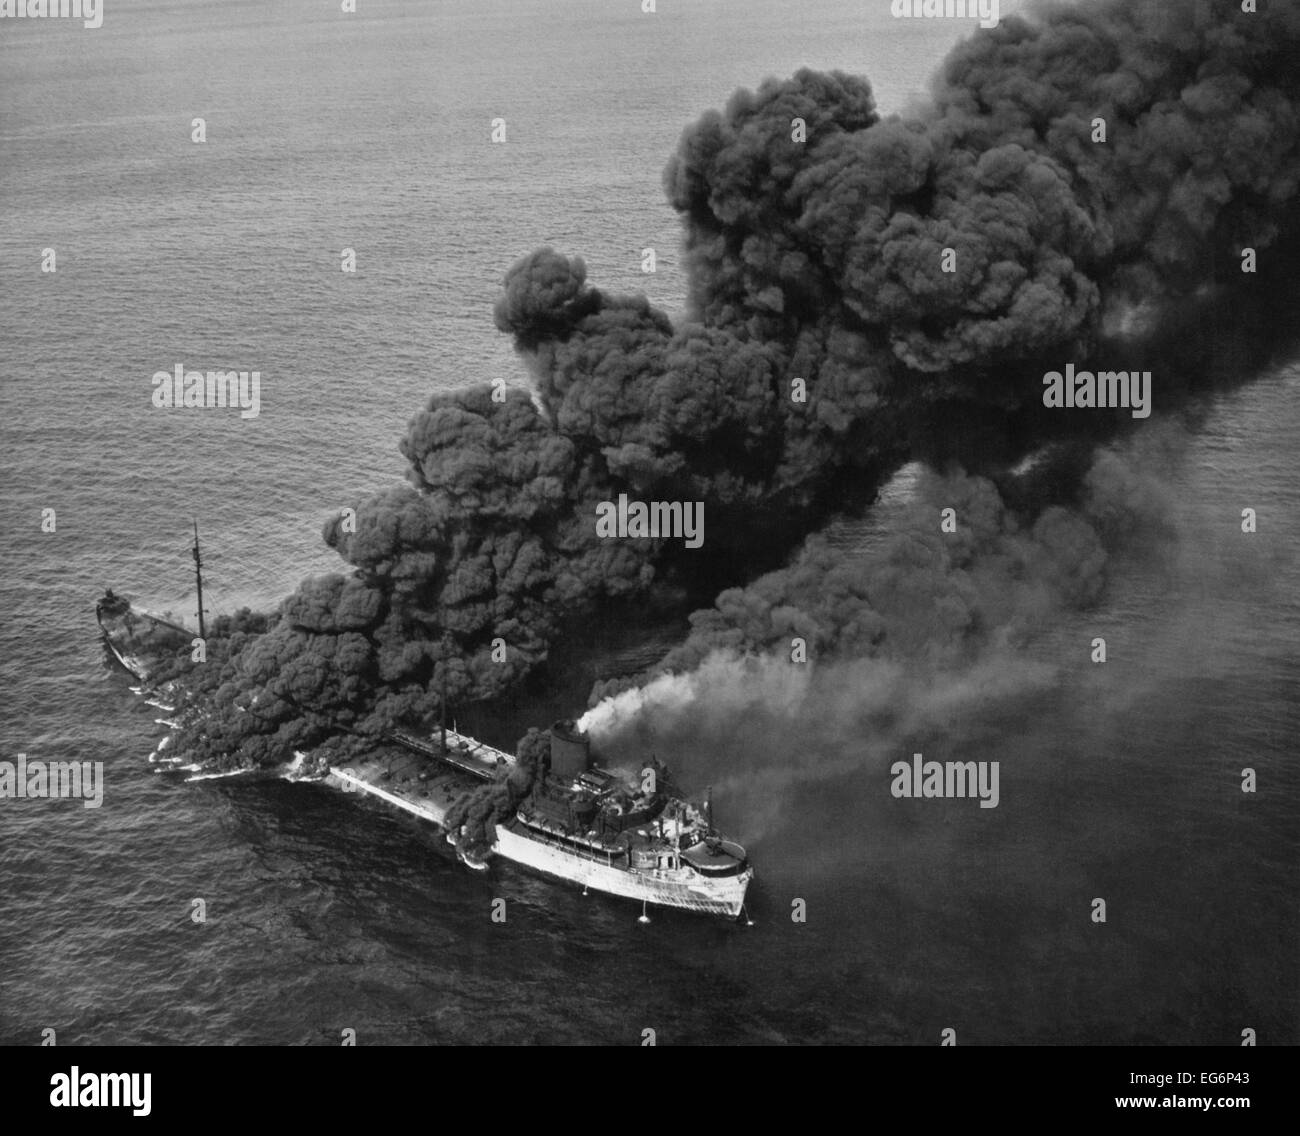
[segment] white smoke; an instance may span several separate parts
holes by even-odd
[[[756,656],[718,649],[693,672],[661,675],[641,687],[606,698],[578,721],[608,756],[663,756],[688,792],[698,792],[710,784],[721,807],[723,830],[754,847],[810,812],[798,795],[807,790],[842,795],[836,806],[862,811],[888,798],[889,762],[910,756],[924,738],[927,757],[966,756],[967,744],[961,737],[985,712],[1059,687],[1063,673],[1057,663],[1027,657],[1023,651],[991,645],[981,656],[954,669],[934,669],[921,662],[864,658],[798,665],[783,655]]]
[[[708,713],[730,715],[761,707],[765,712],[783,717],[794,714],[805,700],[811,680],[811,667],[786,661],[777,656],[741,656],[735,652],[718,650],[707,656],[698,668],[690,673],[661,675],[639,688],[627,690],[605,699],[578,719],[578,728],[598,738],[618,733],[651,717],[661,727],[673,727],[684,713],[698,718],[706,703]]]

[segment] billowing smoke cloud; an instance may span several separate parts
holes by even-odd
[[[919,635],[933,652],[955,651],[977,614],[1015,634],[1022,615],[1000,611],[995,580],[1011,569],[1036,582],[1021,602],[1097,588],[1107,532],[1127,516],[1079,513],[1092,447],[1123,422],[1105,413],[1043,410],[1043,364],[1085,363],[1142,313],[1120,366],[1132,366],[1212,302],[1221,310],[1286,275],[1281,250],[1297,243],[1290,207],[1300,180],[1299,10],[1279,4],[1257,14],[1185,0],[1116,0],[1007,19],[956,48],[936,83],[932,107],[917,119],[880,118],[865,79],[806,71],[743,93],[687,130],[664,175],[668,198],[682,218],[692,313],[678,328],[641,297],[611,296],[588,284],[582,260],[544,248],[511,267],[494,316],[529,366],[534,393],[481,388],[432,397],[401,442],[412,487],[379,495],[326,526],[325,537],[355,572],[304,583],[266,634],[222,651],[196,682],[216,693],[214,717],[184,741],[200,757],[251,763],[334,735],[365,739],[434,711],[443,693],[459,703],[501,696],[538,668],[572,622],[612,605],[678,607],[769,571],[837,511],[859,509],[906,460],[960,461],[972,476],[947,482],[948,505],[976,521],[954,545],[918,533],[893,554],[891,590],[875,582],[852,618],[784,601],[797,575],[855,598],[855,581],[827,545],[812,543],[789,569],[722,598],[671,665],[699,664],[722,631],[741,652],[801,633],[820,650],[867,651],[879,636]],[[599,539],[595,505],[625,492],[632,498],[704,502],[707,535],[700,550],[669,539]],[[890,612],[961,555],[999,570],[973,569],[917,630]],[[1200,371],[1170,366],[1154,379],[1158,415]],[[1053,454],[1031,478],[1005,479],[1010,465],[1051,441]],[[1262,272],[1241,273],[1241,248],[1256,248]]]
[[[1064,681],[1061,657],[1087,661],[1089,641],[1078,636],[1064,648],[1042,650],[1041,641],[1099,598],[1113,557],[1168,557],[1176,547],[1167,482],[1181,449],[1182,431],[1157,427],[1096,455],[1075,507],[1049,506],[1030,523],[1019,521],[991,480],[958,473],[940,476],[923,469],[904,471],[893,501],[877,509],[878,531],[854,542],[814,535],[787,567],[720,594],[714,607],[693,614],[691,634],[648,675],[598,683],[591,707],[579,723],[607,753],[671,754],[693,784],[711,780],[742,819],[748,840],[763,840],[786,816],[792,792],[850,779],[879,778],[890,763],[923,744],[928,753],[950,744],[953,723],[1054,690]],[[941,532],[940,510],[954,508],[957,530]]]
[[[1051,623],[1063,608],[1085,609],[1101,595],[1111,548],[1131,544],[1134,533],[1146,534],[1153,546],[1168,533],[1169,504],[1160,475],[1171,459],[1168,442],[1155,432],[1100,454],[1084,479],[1082,502],[1076,507],[1050,506],[1028,522],[1008,508],[993,481],[958,473],[940,476],[924,469],[915,479],[906,505],[897,509],[889,535],[867,552],[815,534],[786,568],[764,575],[747,587],[722,591],[713,608],[694,613],[688,640],[666,655],[659,672],[690,671],[717,653],[780,654],[796,666],[806,660],[884,657],[915,660],[937,668],[960,666],[995,646],[1013,648]],[[614,679],[598,691],[624,690],[631,680]],[[944,510],[952,510],[949,529],[940,525]],[[588,723],[600,723],[601,715],[592,713]]]
[[[516,745],[517,763],[506,776],[464,792],[449,807],[443,822],[449,832],[456,835],[458,847],[471,854],[480,854],[490,849],[495,840],[494,825],[514,813],[519,803],[528,793],[539,770],[550,762],[550,732],[531,728]]]
[[[642,687],[628,689],[599,703],[582,720],[602,750],[644,758],[652,754],[667,759],[670,770],[697,791],[710,784],[723,804],[719,818],[722,827],[755,848],[787,827],[811,816],[817,829],[826,819],[797,805],[796,793],[847,785],[858,805],[876,796],[862,787],[886,785],[888,764],[920,747],[931,757],[945,757],[952,724],[1006,702],[1055,691],[1061,682],[1060,667],[991,645],[959,669],[937,669],[913,659],[837,657],[795,669],[786,655],[741,655],[724,647],[708,655],[694,672],[660,674]]]

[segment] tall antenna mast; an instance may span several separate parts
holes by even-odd
[[[444,673],[441,684],[440,703],[440,749],[443,754],[447,753],[446,733],[447,723],[447,686],[444,666]]]
[[[444,630],[443,640],[444,656],[440,695],[440,749],[443,754],[447,754],[446,733],[447,711],[447,669],[449,665],[451,640]]]
[[[192,553],[195,566],[197,598],[197,610],[200,638],[206,639],[202,585],[200,549],[197,528],[197,520],[194,518],[194,541]]]

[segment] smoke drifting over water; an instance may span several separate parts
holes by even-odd
[[[789,663],[775,657],[740,656],[721,651],[709,656],[695,672],[661,676],[602,702],[582,719],[602,746],[614,751],[669,756],[670,767],[696,785],[711,784],[721,805],[720,823],[756,849],[794,823],[823,824],[817,811],[801,807],[799,793],[834,794],[842,784],[854,787],[840,807],[852,800],[857,813],[868,811],[887,795],[889,765],[921,744],[929,757],[965,757],[949,750],[945,736],[952,725],[1004,702],[1055,690],[1060,682],[1058,667],[998,649],[956,671],[936,672],[895,660],[843,659],[793,674]]]
[[[1299,11],[1152,1],[1044,8],[1034,19],[1009,18],[957,47],[936,84],[932,108],[916,120],[880,119],[865,79],[806,71],[737,95],[687,130],[664,175],[669,200],[682,216],[692,319],[678,328],[642,297],[611,296],[588,284],[583,261],[544,248],[510,268],[495,316],[530,368],[535,392],[476,389],[435,397],[412,421],[401,446],[412,487],[379,495],[326,526],[325,538],[356,571],[305,582],[266,635],[241,638],[205,680],[218,711],[184,742],[201,757],[256,764],[349,729],[366,738],[435,712],[442,689],[458,704],[505,695],[542,664],[570,621],[614,604],[677,608],[770,570],[837,511],[861,509],[895,468],[917,457],[949,470],[930,498],[958,512],[957,534],[939,534],[933,513],[867,574],[828,542],[812,540],[791,565],[723,596],[664,667],[678,671],[805,637],[812,657],[880,658],[883,648],[951,668],[1023,633],[1065,603],[1086,602],[1100,589],[1107,549],[1145,508],[1143,479],[1124,472],[1120,457],[1091,455],[1129,416],[1042,408],[1042,372],[1118,349],[1103,333],[1119,313],[1141,307],[1146,335],[1102,363],[1124,369],[1156,354],[1156,417],[1207,376],[1161,353],[1166,336],[1209,303],[1262,305],[1261,286],[1286,275],[1280,250],[1297,237],[1289,206],[1300,183]],[[596,505],[619,497],[704,502],[710,526],[701,550],[670,539],[606,540],[595,535]],[[1047,456],[1020,478],[1006,469],[1044,447]],[[1257,249],[1260,274],[1241,273],[1241,248]]]
[[[772,821],[792,786],[834,781],[851,774],[877,775],[924,738],[947,747],[953,722],[1057,687],[1061,666],[1035,657],[1035,642],[1093,603],[1104,585],[1112,549],[1162,556],[1172,549],[1171,505],[1163,485],[1180,448],[1177,431],[1155,430],[1100,453],[1086,477],[1082,503],[1072,508],[1052,506],[1024,524],[1007,508],[992,482],[959,474],[942,477],[926,471],[879,522],[886,532],[866,548],[843,548],[821,536],[811,538],[789,567],[763,576],[748,587],[724,591],[712,609],[695,613],[687,640],[667,655],[649,680],[615,679],[602,687],[606,695],[580,721],[605,748],[676,751],[705,766],[690,772],[719,779],[750,826],[758,815]],[[956,508],[957,532],[940,532],[940,508]],[[1086,659],[1087,639],[1075,642],[1071,655]]]

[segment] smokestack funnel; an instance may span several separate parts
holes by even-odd
[[[553,775],[567,779],[576,777],[590,768],[590,742],[587,734],[579,730],[572,719],[554,722],[551,728],[550,770]]]

